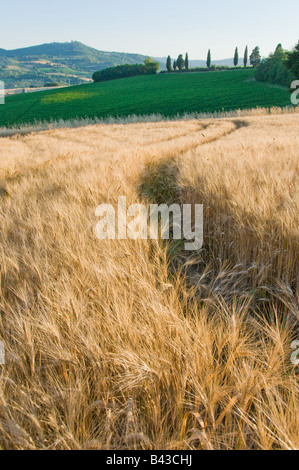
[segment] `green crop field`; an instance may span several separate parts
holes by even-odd
[[[125,117],[133,114],[140,115],[146,115],[156,113],[169,117],[184,113],[225,111],[259,107],[285,106],[290,104],[290,95],[288,90],[272,86],[268,84],[255,82],[253,78],[254,71],[250,69],[232,71],[201,73],[164,74],[136,77],[101,83],[97,83],[72,87],[63,89],[12,96],[7,96],[5,105],[0,106],[0,126],[6,126],[19,125],[23,123],[32,123],[37,120],[48,121],[53,120],[92,117],[106,118],[110,116],[117,117]]]

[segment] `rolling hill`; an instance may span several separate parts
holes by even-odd
[[[8,51],[0,48],[0,79],[5,82],[6,88],[35,86],[43,86],[45,82],[54,81],[60,84],[79,84],[91,80],[93,72],[112,66],[126,64],[144,63],[146,56],[138,54],[134,54],[100,51],[76,41],[68,43],[52,43],[12,50]]]
[[[0,107],[0,126],[10,126],[42,120],[48,122],[52,120],[86,118],[126,117],[130,115],[141,115],[160,114],[167,117],[172,117],[186,113],[197,113],[223,111],[261,107],[285,106],[290,104],[290,95],[286,89],[278,88],[265,83],[260,83],[253,80],[254,71],[250,69],[242,70],[202,73],[176,74],[164,74],[141,76],[106,82],[89,84],[48,91],[6,97],[6,104]]]
[[[118,65],[128,64],[143,63],[147,56],[139,54],[101,51],[88,46],[78,41],[74,41],[67,43],[52,43],[11,50],[0,49],[0,80],[4,81],[6,88],[37,86],[43,86],[47,82],[56,82],[62,85],[77,85],[91,81],[92,75],[95,71]],[[213,60],[213,64],[233,66],[233,59]],[[190,67],[201,67],[206,66],[206,60],[190,60]],[[154,59],[160,63],[160,69],[165,70],[167,57],[154,57]]]

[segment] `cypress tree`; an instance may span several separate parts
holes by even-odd
[[[177,67],[177,63],[178,62],[174,61],[173,66],[174,71],[176,71]]]
[[[166,67],[168,72],[171,72],[172,68],[172,66],[171,57],[169,56],[168,55]]]
[[[283,49],[282,46],[282,45],[283,44],[279,43],[276,48],[275,52],[278,52]]]
[[[178,57],[176,64],[180,71],[182,71],[182,69],[183,69],[185,65],[185,60],[184,62],[183,56],[181,53]]]
[[[261,59],[260,50],[258,46],[256,46],[252,52],[252,54],[250,56],[250,63],[253,67],[257,67],[261,62]]]
[[[210,68],[211,66],[211,52],[209,48],[207,59],[207,67]]]
[[[248,62],[248,47],[247,45],[245,50],[244,57],[244,67],[246,67]]]
[[[189,60],[188,53],[186,53],[185,60],[185,68],[188,72],[189,68]]]
[[[234,66],[236,67],[238,65],[239,59],[238,47],[236,47],[234,57]]]
[[[285,53],[281,43],[279,43],[276,48],[274,55],[275,59],[279,60],[283,60],[283,59],[285,55]]]

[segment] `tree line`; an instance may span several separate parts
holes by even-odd
[[[184,60],[183,54],[180,54],[177,59],[173,63],[170,55],[167,57],[166,68],[168,72],[177,71],[184,71],[182,70],[188,71],[190,70],[189,65],[189,57],[187,52]],[[248,55],[248,46],[246,46],[244,54],[243,62],[243,66],[247,68],[248,62],[248,58],[251,66],[256,67],[261,63],[261,59],[260,50],[258,46],[254,48],[249,58]],[[212,65],[212,56],[210,48],[208,51],[206,65],[208,69],[215,68],[217,67]],[[239,63],[239,51],[237,46],[234,53],[234,66],[237,67]],[[196,70],[195,68],[191,70]]]
[[[154,61],[148,57],[143,64],[134,64],[132,65],[128,64],[111,67],[105,69],[100,71],[95,72],[91,78],[96,82],[102,82],[107,81],[129,77],[145,75],[154,74],[158,73],[159,67],[159,63]]]

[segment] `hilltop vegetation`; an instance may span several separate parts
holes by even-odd
[[[283,106],[290,105],[290,96],[287,90],[274,88],[270,85],[254,82],[254,69],[221,72],[147,75],[100,83],[91,84],[44,92],[6,97],[6,105],[0,107],[0,126],[10,126],[33,122],[37,120],[49,121],[63,119],[88,118],[124,117],[132,115],[143,115],[160,114],[167,117],[172,117],[186,113],[197,113],[223,111],[261,107]]]

